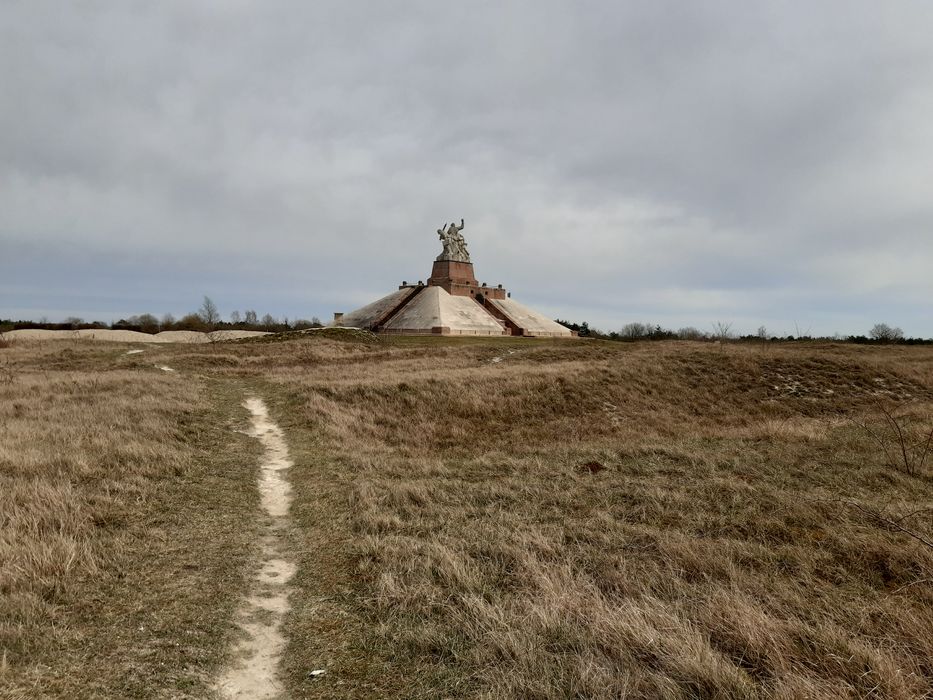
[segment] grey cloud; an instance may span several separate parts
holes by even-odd
[[[479,277],[508,286],[525,302],[609,329],[648,316],[675,325],[702,325],[728,316],[747,328],[812,318],[818,332],[864,332],[876,319],[896,323],[912,334],[933,335],[928,299],[933,295],[933,206],[927,192],[933,169],[933,8],[922,2],[711,3],[338,3],[162,2],[6,3],[0,10],[0,278],[0,316],[71,310],[181,313],[211,292],[226,309],[264,303],[272,313],[309,316],[360,305],[403,279],[426,278],[436,247],[434,231],[443,221],[464,215]]]

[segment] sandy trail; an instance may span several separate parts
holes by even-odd
[[[265,403],[260,398],[249,398],[243,403],[252,415],[250,435],[259,439],[265,448],[259,481],[261,504],[266,516],[260,551],[262,564],[254,576],[250,592],[241,603],[237,615],[237,624],[245,634],[233,650],[235,659],[232,666],[223,673],[216,687],[222,698],[281,698],[284,691],[278,677],[278,664],[286,642],[281,631],[283,618],[289,609],[288,584],[295,572],[295,565],[284,553],[282,530],[287,524],[287,514],[292,498],[290,485],[283,472],[292,466],[282,431],[269,417]]]

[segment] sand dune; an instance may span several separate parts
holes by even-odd
[[[192,331],[165,331],[155,334],[149,334],[135,331],[100,329],[65,330],[21,329],[0,334],[2,338],[9,340],[35,341],[40,340],[62,340],[85,339],[119,342],[166,343],[204,343],[217,341],[230,340],[266,335],[269,333],[260,331],[224,330],[207,333]]]

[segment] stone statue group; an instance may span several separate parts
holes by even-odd
[[[438,256],[437,260],[449,260],[463,262],[470,262],[470,258],[465,240],[460,232],[465,226],[463,218],[459,226],[454,223],[446,224],[441,228],[436,230],[443,245],[443,252]]]

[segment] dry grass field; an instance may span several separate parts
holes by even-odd
[[[231,433],[231,426],[245,422],[223,387],[162,371],[126,352],[122,344],[56,342],[10,346],[0,351],[0,698],[99,698],[204,697],[231,631],[230,618],[240,590],[251,545],[253,512],[259,499],[254,491],[257,449],[248,438]]]
[[[126,357],[125,346],[63,343],[0,350],[11,381],[0,381],[0,518],[0,640],[7,654],[0,693],[71,698],[76,683],[89,682],[100,697],[147,696],[130,680],[148,684],[151,695],[205,694],[205,678],[222,660],[232,602],[241,590],[257,501],[250,489],[257,449],[230,431],[246,418],[238,402],[251,393],[264,397],[288,441],[294,463],[291,550],[299,564],[286,625],[285,677],[292,697],[553,698],[917,698],[933,696],[933,453],[921,467],[922,441],[933,429],[933,349],[801,344],[762,345],[393,338],[320,332],[204,346],[162,346]]]

